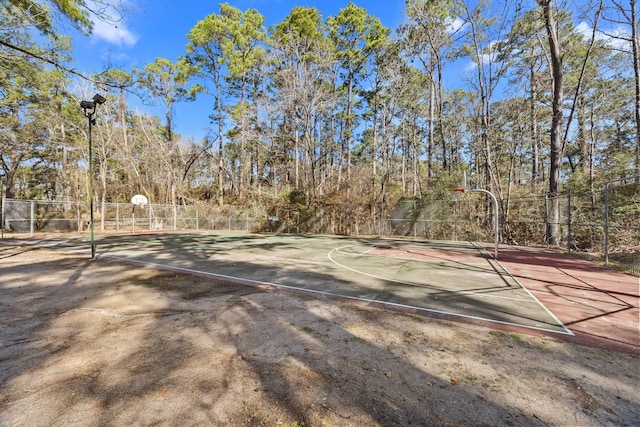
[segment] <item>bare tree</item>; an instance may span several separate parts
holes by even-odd
[[[630,26],[630,34],[627,35],[606,33],[607,36],[625,41],[631,45],[632,65],[635,81],[635,113],[636,131],[635,164],[635,173],[640,175],[640,42],[638,8],[637,0],[628,0],[628,7],[625,6],[621,0],[610,0],[614,6],[613,10],[605,11],[604,19],[617,24],[625,24]]]
[[[563,103],[564,99],[563,84],[562,54],[560,46],[553,4],[553,0],[536,0],[543,11],[545,26],[547,31],[549,47],[549,59],[552,78],[552,117],[550,137],[550,151],[549,188],[549,208],[547,224],[547,237],[549,245],[558,245],[560,240],[559,207],[559,200],[558,195],[560,183],[560,171],[562,163],[563,152],[562,126],[563,122]]]

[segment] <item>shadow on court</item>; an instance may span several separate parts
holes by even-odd
[[[310,256],[318,240],[262,241],[278,255],[271,265],[260,257],[276,256],[256,249],[252,239],[228,238],[226,250],[220,237],[214,244],[208,238],[182,239],[180,245],[158,235],[156,241],[146,238],[131,245],[119,238],[99,240],[98,260],[90,262],[85,242],[57,241],[54,246],[81,252],[45,251],[11,244],[0,244],[0,343],[0,424],[39,426],[62,425],[398,425],[481,425],[559,425],[571,413],[577,425],[623,425],[638,415],[633,358],[618,355],[630,372],[607,366],[609,354],[585,358],[583,348],[485,331],[450,322],[424,322],[414,316],[398,316],[384,310],[361,310],[308,297],[292,298],[285,292],[264,292],[260,287],[208,280],[170,270],[139,267],[130,262],[160,264],[172,258],[185,267],[213,263],[217,269],[254,272],[265,266],[267,277],[282,273],[282,280],[293,279],[298,262],[291,261],[292,271],[281,267],[289,261],[282,254]],[[335,272],[323,273],[319,266],[313,274],[320,283],[342,280]],[[339,261],[356,269],[363,266],[347,260],[363,258],[353,247]],[[340,247],[369,242],[339,239]],[[479,258],[477,266],[470,262],[469,271],[483,271]],[[459,303],[470,302],[471,296],[462,294]],[[605,359],[604,365],[593,364],[593,358]],[[477,283],[475,290],[491,287]]]
[[[0,360],[11,360],[11,364],[2,364],[0,418],[12,425],[131,425],[184,422],[194,425],[275,425],[276,418],[296,420],[302,425],[316,425],[316,413],[347,413],[378,425],[458,424],[465,420],[459,410],[448,403],[454,399],[483,405],[482,419],[487,423],[499,419],[542,424],[516,410],[487,400],[419,369],[384,347],[369,343],[307,308],[286,306],[288,301],[273,299],[256,287],[217,283],[194,289],[171,272],[158,275],[101,257],[97,263],[88,260],[78,267],[77,257],[42,259],[30,266],[33,259],[23,248],[2,250],[0,285],[3,291],[2,325]],[[183,261],[203,256],[201,251],[191,251],[190,255],[176,254]],[[442,353],[442,343],[434,342],[433,353]],[[135,311],[131,312],[126,297],[134,300]],[[268,330],[256,328],[255,324],[269,324]],[[186,285],[176,289],[174,280]],[[115,274],[122,282],[112,281]]]
[[[573,332],[574,336],[565,337],[568,341],[614,350],[640,354],[640,278],[620,273],[608,268],[563,254],[540,249],[519,247],[503,247],[500,254],[500,262],[527,288]]]
[[[195,234],[153,234],[101,236],[97,242],[98,256],[161,267],[256,286],[265,286],[312,294],[324,298],[347,299],[357,303],[381,306],[439,317],[454,318],[468,322],[497,324],[507,327],[563,334],[571,334],[557,318],[550,312],[480,246],[466,242],[441,242],[296,235],[278,235],[214,232]],[[68,240],[49,243],[60,248],[81,250],[77,240]]]
[[[638,331],[638,279],[557,253],[528,248],[502,247],[498,263],[487,253],[493,248],[467,242],[444,242],[358,238],[327,236],[251,234],[228,232],[203,232],[194,234],[177,233],[99,236],[98,256],[215,278],[247,285],[277,288],[300,293],[382,307],[536,334],[551,334],[557,337],[579,343],[640,354]],[[61,239],[40,242],[47,245],[70,250],[86,251],[86,243],[75,239]]]

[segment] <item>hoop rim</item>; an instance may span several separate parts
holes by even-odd
[[[135,205],[141,206],[141,207],[147,204],[148,204],[148,200],[145,195],[136,194],[138,195],[134,195],[131,199],[131,203]]]

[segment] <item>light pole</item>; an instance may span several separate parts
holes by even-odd
[[[90,229],[91,251],[91,260],[95,260],[96,256],[96,250],[94,238],[94,217],[93,194],[93,167],[92,144],[92,125],[95,125],[95,118],[92,117],[95,114],[97,105],[102,104],[107,100],[99,94],[95,94],[92,101],[81,101],[80,105],[83,110],[85,116],[88,120],[88,134],[89,156],[89,189],[90,211]]]

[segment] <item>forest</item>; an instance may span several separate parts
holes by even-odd
[[[607,182],[640,175],[640,43],[637,0],[591,0],[584,2],[541,0],[510,3],[454,0],[406,0],[404,23],[392,29],[351,1],[334,16],[323,16],[315,7],[295,6],[284,21],[266,28],[264,16],[256,9],[239,10],[227,3],[218,4],[218,11],[195,22],[186,37],[184,54],[174,60],[161,57],[141,68],[111,69],[88,77],[74,73],[71,40],[57,30],[61,16],[88,34],[92,19],[100,19],[100,7],[90,11],[82,1],[7,0],[0,5],[0,188],[3,198],[87,201],[92,173],[94,204],[127,203],[132,194],[144,194],[151,203],[170,205],[308,206],[344,207],[383,215],[403,200],[451,200],[451,190],[463,186],[487,190],[503,201],[535,195],[550,200],[546,243],[559,244],[560,193],[600,191]],[[209,133],[200,141],[175,133],[174,106],[205,96],[210,100]],[[89,160],[87,119],[79,103],[101,93],[107,102],[96,107],[91,164]],[[447,68],[464,57],[474,65],[456,87],[447,86]],[[159,117],[130,107],[133,96],[163,107]],[[640,213],[637,186],[628,212],[636,219]],[[509,215],[508,204],[501,203],[502,216]]]

